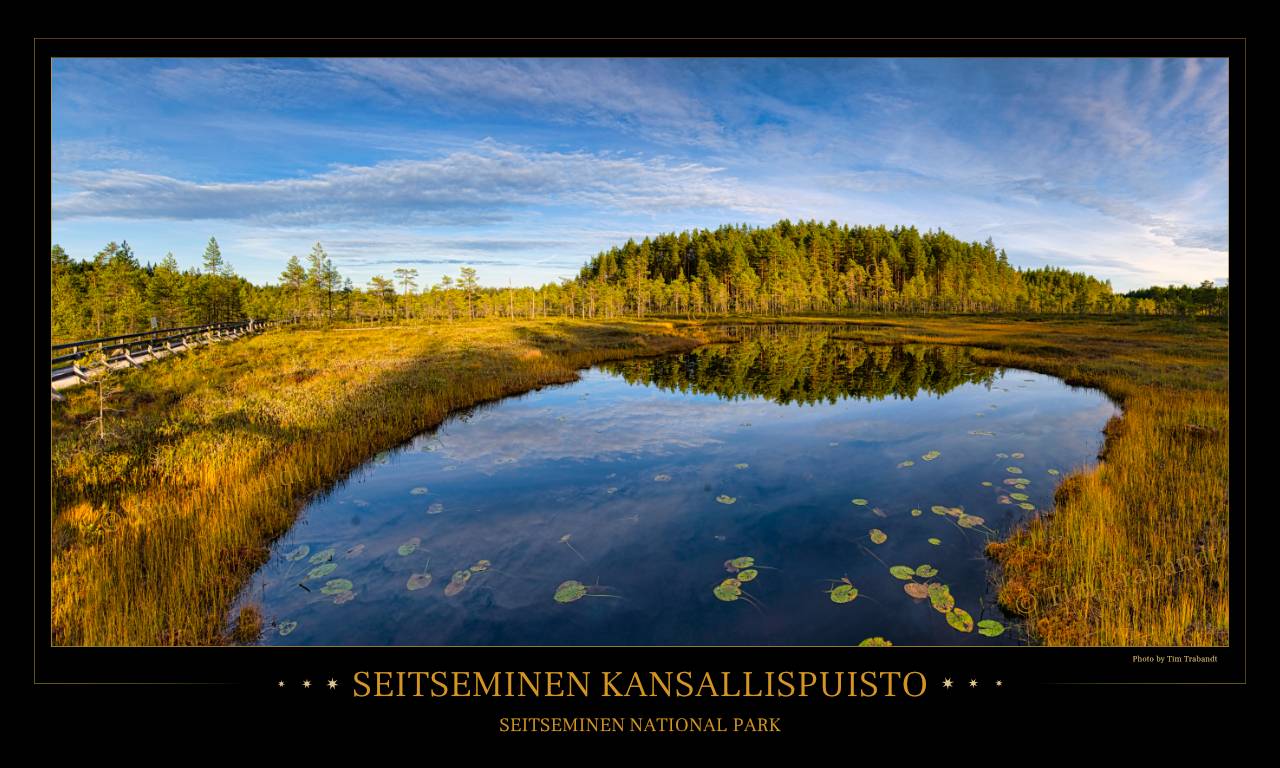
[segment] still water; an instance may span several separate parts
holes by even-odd
[[[980,645],[1025,643],[1021,626],[998,609],[984,544],[1049,505],[1061,477],[1095,461],[1105,423],[1117,410],[1105,396],[1032,372],[978,366],[964,349],[916,345],[868,346],[827,327],[742,328],[739,341],[667,357],[604,365],[583,372],[581,380],[470,410],[371,462],[308,506],[241,599],[259,603],[269,624],[262,643],[290,645],[853,645],[877,636],[899,645]]]

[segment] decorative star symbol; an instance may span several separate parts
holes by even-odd
[[[278,687],[282,688],[285,686],[285,682],[281,680],[281,681],[278,682]]]
[[[972,688],[977,687],[978,683],[975,678],[970,680],[969,685]]]
[[[997,680],[995,683],[996,687],[1002,687],[1002,682],[1001,680]]]
[[[949,678],[943,680],[943,687],[948,689],[952,687],[953,684],[951,679]]]
[[[304,688],[310,688],[311,686],[311,681],[309,680],[304,680],[302,684]]]
[[[335,679],[330,679],[327,684],[329,689],[336,689],[338,684]]]

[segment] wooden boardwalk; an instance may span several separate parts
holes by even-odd
[[[104,365],[84,369],[79,363],[86,355],[100,351],[106,355],[105,365],[116,370],[135,367],[207,344],[238,339],[281,324],[281,321],[248,320],[169,329],[51,345],[51,396],[54,401],[63,399],[59,392],[86,382],[99,373]]]

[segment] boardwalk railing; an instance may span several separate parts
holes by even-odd
[[[58,390],[74,386],[88,380],[97,368],[84,369],[77,362],[87,354],[100,351],[106,355],[106,364],[114,368],[140,366],[145,362],[188,350],[194,347],[216,341],[233,339],[256,333],[282,322],[267,320],[246,320],[177,328],[70,342],[51,346],[51,386],[53,399],[61,399]]]

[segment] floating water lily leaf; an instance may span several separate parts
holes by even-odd
[[[911,460],[905,460],[897,464],[897,468],[905,468],[914,466],[915,462]]]
[[[337,564],[330,562],[317,566],[309,571],[307,578],[310,579],[318,579],[328,575],[337,569]]]
[[[298,626],[298,621],[287,621],[280,624],[278,631],[280,636],[286,636],[293,632]]]
[[[860,498],[856,498],[851,501],[852,504],[860,506],[864,506],[868,504],[868,500]]]
[[[923,511],[918,508],[913,508],[909,513],[914,517],[918,517],[922,515]]]
[[[949,590],[949,586],[942,584],[930,584],[927,588],[928,594],[932,607],[939,612],[946,613],[954,608],[955,602]]]
[[[927,564],[922,564],[915,569],[915,574],[923,578],[931,578],[937,575],[938,570]]]
[[[758,575],[758,570],[754,569],[745,569],[738,572],[736,577],[739,582],[748,582],[754,580]]]
[[[422,540],[418,537],[413,537],[399,546],[397,551],[400,556],[407,556],[416,551]]]
[[[928,539],[929,544],[937,546],[941,544],[941,539],[934,537]]]
[[[454,572],[449,584],[445,587],[444,594],[449,597],[457,595],[466,585],[469,581],[472,574],[470,570],[462,570]]]
[[[1002,504],[1011,504],[1012,500],[1010,496],[1001,494],[998,498],[998,502]]]
[[[1018,492],[1009,494],[1010,498],[1014,500],[1021,501],[1026,501],[1030,498],[1027,494]]]
[[[950,514],[950,508],[940,505],[933,505],[930,510],[935,514],[944,516]]]
[[[610,494],[614,494],[620,490],[616,487],[610,487],[606,489],[606,493],[612,495]]]
[[[1055,476],[1060,474],[1059,470],[1057,469],[1049,469],[1048,468],[1047,473]]]
[[[339,605],[344,604],[354,599],[357,593],[351,590],[345,590],[334,595],[333,603]]]
[[[1007,478],[1002,482],[1006,485],[1018,486],[1026,484],[1024,480],[1020,478]]]
[[[881,529],[872,528],[869,533],[872,542],[876,544],[884,544],[888,537]]]
[[[850,602],[856,598],[858,594],[858,590],[849,584],[843,584],[830,591],[830,598],[832,602],[841,604]]]
[[[962,508],[958,507],[953,507],[948,510],[947,514],[954,517],[958,518],[964,516],[964,512]]]
[[[725,494],[722,494],[716,497],[716,501],[722,504],[730,505],[736,503],[736,498]]]
[[[653,479],[656,482],[668,482],[671,480],[671,476],[669,474],[661,473],[654,476]]]
[[[859,647],[891,647],[892,643],[885,638],[877,636],[864,639],[864,640],[859,643]]]
[[[737,569],[744,569],[751,568],[755,563],[754,557],[748,556],[740,556],[729,561],[729,563]]]
[[[414,591],[425,588],[430,585],[433,579],[432,574],[427,573],[421,574],[414,574],[410,576],[406,584],[407,590]]]
[[[971,632],[975,626],[971,615],[959,608],[954,608],[946,614],[947,622],[954,628],[962,632]]]
[[[309,561],[313,565],[327,562],[333,558],[335,552],[334,548],[330,547],[315,553],[311,557]]]
[[[308,555],[310,551],[310,546],[304,544],[284,556],[287,561],[296,561],[300,560]]]
[[[1025,454],[1021,452],[1014,452],[1010,454],[1010,458],[1017,459],[1023,459],[1025,456]]]
[[[996,458],[1005,459],[1009,458],[1009,454],[1001,452],[995,454]]]
[[[713,589],[713,593],[719,600],[728,602],[737,600],[741,594],[741,588],[723,583]],[[568,600],[561,600],[561,602],[568,602]],[[577,599],[576,597],[571,599]]]
[[[981,517],[967,514],[962,514],[957,521],[957,524],[965,528],[971,528],[985,524],[985,519]]]
[[[984,619],[977,623],[979,634],[989,637],[995,637],[1001,635],[1005,630],[1004,625],[997,621],[989,619]]]
[[[993,487],[993,483],[990,481],[982,481],[981,485],[985,487]]]
[[[480,560],[469,568],[470,572],[477,573],[487,571],[491,566],[491,561],[484,559]]]
[[[1035,509],[1035,505],[1028,502],[1023,502],[1018,505],[1022,508],[1027,511],[1032,511]]]
[[[738,463],[734,465],[736,469],[740,470],[744,470],[748,468],[750,464],[744,463]]]
[[[349,579],[334,579],[327,582],[320,590],[322,594],[329,595],[335,595],[341,592],[352,590],[353,584]]]
[[[913,598],[918,599],[923,599],[928,597],[928,589],[926,585],[915,582],[910,582],[904,585],[904,591]]]
[[[424,495],[430,492],[427,487],[418,486],[412,489],[410,492],[411,495]]]
[[[743,583],[741,579],[734,577],[730,577],[725,579],[720,583],[724,586],[735,588],[740,588]]]
[[[568,603],[573,602],[581,598],[587,594],[587,587],[579,581],[573,580],[568,580],[559,585],[554,594],[555,601],[561,603]]]
[[[428,506],[427,513],[429,515],[437,515],[443,513],[444,509],[444,506],[442,502],[435,502]]]
[[[1022,474],[1022,469],[1018,467],[1014,466],[1006,467],[1006,471],[1011,474],[1015,475]]]
[[[910,580],[915,574],[915,569],[904,565],[898,565],[890,568],[890,573],[896,578],[904,580]]]
[[[927,453],[921,456],[921,458],[926,461],[930,461],[934,460],[939,457],[940,457],[941,453],[936,450],[932,450]]]

